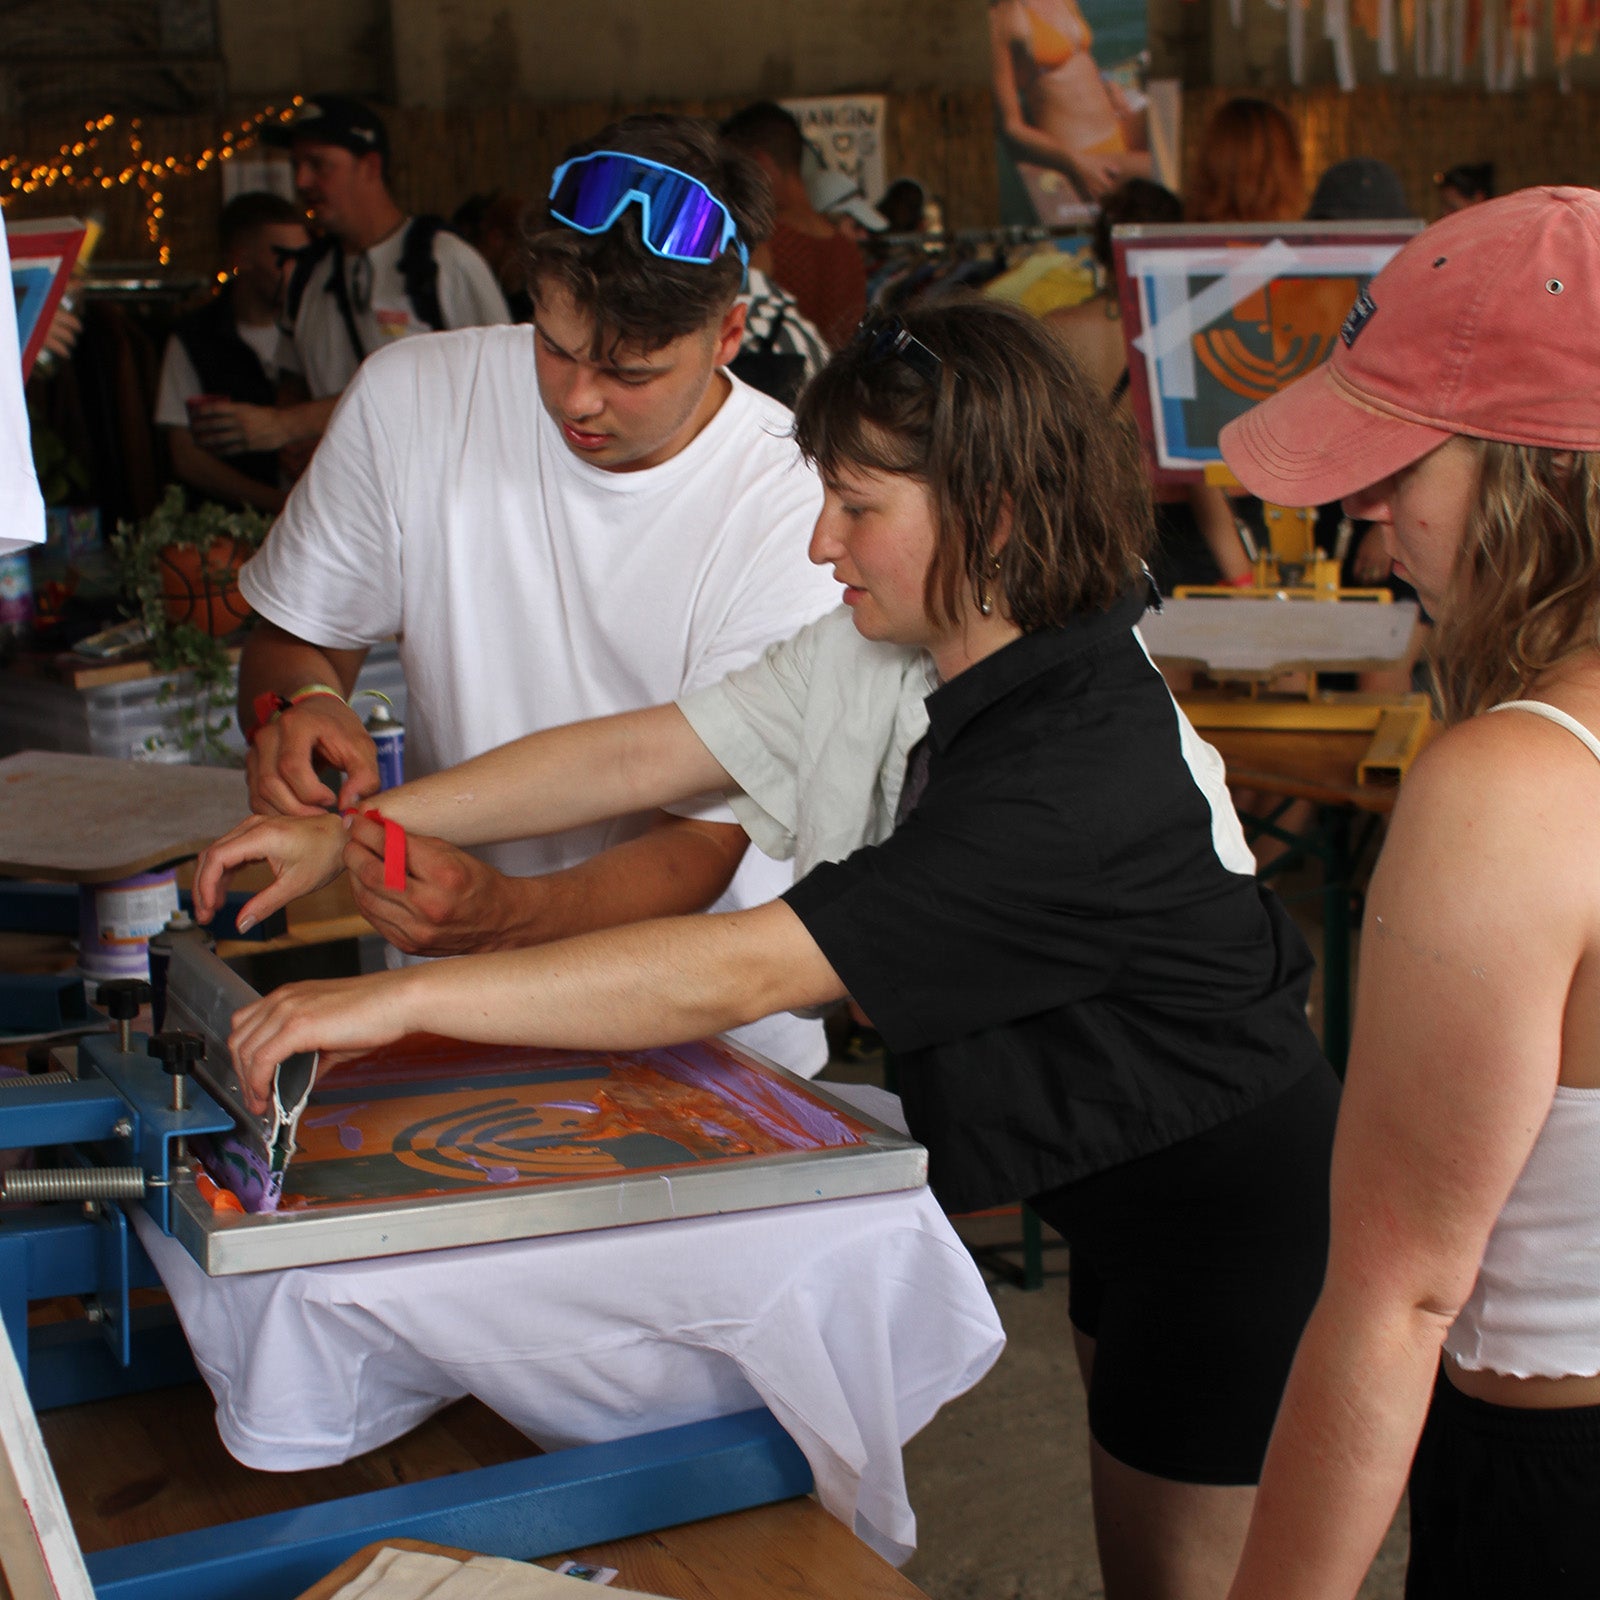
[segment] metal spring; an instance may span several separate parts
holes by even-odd
[[[0,1178],[0,1200],[30,1202],[141,1199],[146,1191],[146,1175],[139,1167],[88,1167],[80,1168],[9,1171]]]
[[[0,1090],[24,1086],[62,1086],[77,1083],[78,1079],[73,1073],[65,1070],[57,1070],[46,1073],[4,1077],[0,1079]]]

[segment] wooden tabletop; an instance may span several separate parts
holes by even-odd
[[[928,1600],[927,1596],[807,1496],[569,1553],[576,1560],[617,1569],[616,1587],[682,1600],[797,1600],[801,1597],[836,1596],[859,1600]],[[389,1539],[361,1550],[297,1600],[328,1600],[363,1571],[384,1544],[467,1560],[473,1552],[406,1539]],[[553,1555],[538,1564],[553,1569],[562,1558]],[[596,1587],[597,1598],[615,1591]]]
[[[1204,729],[1200,735],[1219,752],[1225,763],[1229,786],[1345,807],[1381,815],[1391,812],[1398,796],[1398,787],[1357,782],[1357,767],[1373,741],[1370,732]]]
[[[249,814],[245,777],[241,770],[137,762],[57,752],[28,751],[0,759],[0,876],[87,883],[114,882],[194,855]]]

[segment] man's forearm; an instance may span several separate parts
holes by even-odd
[[[206,495],[273,514],[281,510],[286,497],[285,490],[258,481],[201,447],[187,428],[173,427],[168,430],[168,444],[174,472],[182,482]]]
[[[326,428],[338,401],[338,395],[324,398],[307,400],[279,407],[285,436],[280,445],[292,444],[304,440],[319,440]]]
[[[606,850],[573,867],[534,878],[505,880],[516,892],[506,900],[504,927],[486,948],[511,949],[545,943],[634,922],[689,914],[706,909],[726,891],[749,843],[744,833],[733,825],[668,817],[646,834]]]
[[[352,691],[366,652],[362,650],[337,650],[315,646],[284,631],[264,619],[259,619],[247,638],[240,660],[238,710],[240,726],[247,731],[256,725],[254,706],[257,697],[268,690],[287,697],[312,684],[321,683],[338,689],[347,699]]]

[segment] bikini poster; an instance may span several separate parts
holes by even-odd
[[[1149,81],[1145,0],[987,0],[1003,223],[1070,227],[1088,223],[1100,198],[1130,177],[1147,177],[1177,189],[1180,99],[1177,81]]]

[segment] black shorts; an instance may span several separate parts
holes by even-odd
[[[1029,1203],[1070,1245],[1070,1314],[1074,1326],[1098,1342],[1089,1393],[1089,1423],[1094,1438],[1114,1459],[1169,1480],[1215,1485],[1256,1483],[1294,1351],[1322,1284],[1327,1253],[1329,1161],[1339,1088],[1330,1070],[1318,1067],[1264,1106],[1175,1146],[1035,1197]]]
[[[1523,1595],[1548,1600],[1593,1600],[1600,1592],[1600,1406],[1546,1410],[1501,1407],[1459,1393],[1441,1373],[1409,1481],[1411,1553],[1405,1593],[1408,1600],[1509,1600]]]

